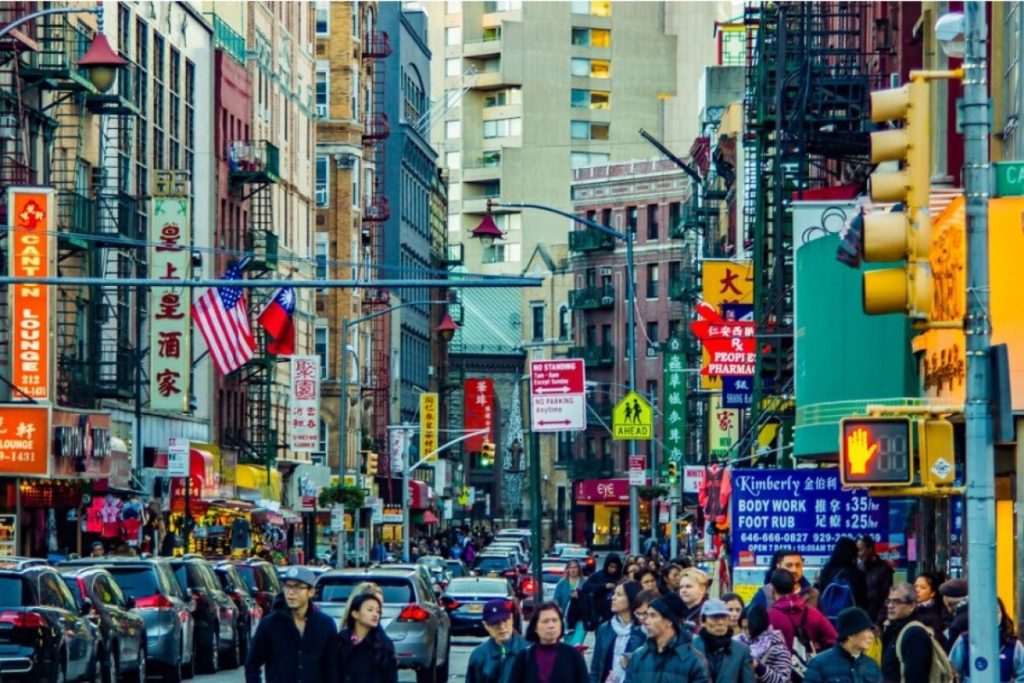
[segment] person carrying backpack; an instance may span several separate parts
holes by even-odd
[[[835,625],[838,614],[846,608],[854,606],[865,608],[867,604],[867,585],[865,575],[857,566],[858,552],[856,540],[842,536],[837,543],[829,559],[818,575],[816,586],[820,593],[817,608]]]
[[[1024,680],[1024,647],[1016,635],[1013,622],[1008,615],[1001,599],[997,599],[1000,612],[999,635],[999,683],[1013,683]],[[969,631],[964,631],[954,642],[950,655],[950,662],[957,673],[961,683],[970,683],[970,663]]]
[[[779,596],[768,611],[769,624],[781,633],[791,656],[793,682],[797,683],[801,682],[808,662],[815,654],[833,646],[837,638],[836,630],[825,616],[815,608],[805,605],[793,573],[783,569],[778,569],[771,574],[771,585],[775,593]]]
[[[898,583],[893,586],[886,602],[888,619],[882,634],[882,661],[881,666],[884,683],[951,683],[954,679],[952,667],[942,647],[928,628],[913,617],[917,600],[914,587],[908,583]]]

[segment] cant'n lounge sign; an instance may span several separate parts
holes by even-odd
[[[14,388],[11,393],[11,401],[48,401],[53,398],[51,385],[52,341],[53,288],[45,285],[24,283],[11,285],[9,289],[11,382]],[[56,275],[55,258],[55,194],[52,188],[13,187],[8,189],[9,258],[8,271],[14,278],[49,277]]]

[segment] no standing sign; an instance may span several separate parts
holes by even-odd
[[[578,431],[586,428],[586,405],[584,367],[582,359],[532,360],[530,368],[531,428],[535,433],[547,432]]]

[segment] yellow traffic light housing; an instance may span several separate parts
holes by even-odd
[[[368,476],[376,476],[378,473],[378,454],[371,451],[364,451],[364,473]]]
[[[953,486],[955,477],[954,434],[952,425],[948,420],[934,419],[926,419],[918,422],[920,483],[924,488],[935,489]]]
[[[873,163],[900,161],[903,167],[898,171],[873,173],[870,181],[872,199],[881,202],[903,202],[904,211],[868,214],[864,217],[863,256],[865,261],[878,262],[907,261],[907,266],[874,270],[863,273],[863,308],[866,314],[904,313],[915,318],[926,318],[930,314],[933,288],[929,259],[931,239],[931,222],[929,208],[931,163],[930,154],[929,83],[912,72],[910,83],[900,88],[873,92],[871,96],[871,120],[877,123],[894,120],[903,120],[903,128],[880,131],[871,134],[871,159]]]

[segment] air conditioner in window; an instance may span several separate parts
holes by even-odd
[[[647,358],[656,357],[660,351],[660,345],[655,343],[647,345],[646,354]]]
[[[601,300],[603,306],[604,305],[613,305],[614,303],[614,297],[610,296],[603,296]]]
[[[328,108],[326,104],[317,103],[315,107],[316,116],[319,118],[328,118]]]
[[[316,188],[315,195],[315,201],[318,206],[326,206],[328,203],[328,193],[326,187]]]
[[[601,267],[600,274],[602,277],[606,277],[611,276],[611,267],[607,266],[603,267]]]
[[[355,154],[345,152],[334,154],[336,166],[341,169],[351,170],[354,166],[358,158]]]

